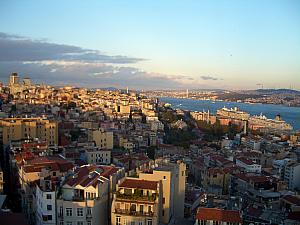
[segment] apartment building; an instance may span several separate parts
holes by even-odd
[[[104,166],[86,165],[78,168],[68,177],[67,177],[62,186],[57,197],[57,224],[62,225],[107,225],[110,218],[111,193],[116,190],[114,187],[119,179],[124,176],[124,170],[122,169],[110,166]]]
[[[159,213],[160,223],[168,224],[172,218],[177,218],[179,219],[184,217],[184,206],[185,194],[186,172],[186,165],[179,161],[176,163],[172,163],[167,160],[159,160],[155,162],[155,166],[152,170],[138,173],[139,178],[149,181],[154,181],[161,182],[162,194],[162,209]]]
[[[53,179],[50,175],[49,177],[40,179],[40,183],[36,184],[36,190],[34,198],[35,200],[35,208],[36,206],[35,215],[36,219],[35,224],[38,225],[56,225],[56,188],[58,184],[59,179]]]
[[[114,225],[132,224],[139,225],[158,225],[160,216],[161,208],[163,202],[161,197],[162,191],[161,186],[161,182],[157,181],[152,181],[136,178],[126,178],[119,182],[117,187],[117,191],[114,195],[114,199],[112,204],[111,217],[111,224]]]
[[[236,165],[242,167],[246,172],[255,173],[261,173],[261,165],[255,163],[251,160],[248,159],[244,157],[239,157],[241,158],[236,159]]]
[[[100,149],[96,147],[95,148],[91,148],[85,149],[85,154],[86,162],[89,164],[110,164],[111,162],[111,150],[105,149]]]
[[[36,199],[41,199],[41,192],[36,192],[36,184],[39,184],[42,180],[46,180],[50,178],[54,180],[58,180],[67,173],[73,168],[73,164],[69,162],[63,158],[55,156],[49,157],[37,157],[34,156],[28,160],[23,159],[22,158],[18,164],[18,176],[20,187],[20,191],[22,202],[22,210],[26,215],[28,219],[32,222],[39,221],[39,215],[42,217],[42,215],[47,216],[52,214],[43,213],[42,208],[44,207],[40,204],[40,214],[36,215],[36,212],[38,204]],[[54,220],[53,215],[48,217],[47,222],[48,220],[50,224]],[[41,190],[45,191],[49,189],[48,186],[44,186]],[[42,220],[45,222],[45,216]],[[37,197],[36,193],[40,194]]]
[[[300,188],[300,163],[292,162],[290,163],[289,163],[285,166],[284,175],[284,179],[288,184],[288,188],[292,190]]]
[[[41,142],[45,142],[49,145],[58,145],[58,125],[56,121],[53,121],[39,117],[37,118],[5,118],[0,120],[0,125],[2,128],[2,138],[3,144],[7,145],[12,141],[16,141],[30,139],[34,139],[38,138]]]
[[[107,131],[106,131],[102,128],[97,129],[99,130],[90,130],[89,140],[90,138],[90,140],[95,142],[97,147],[107,149],[113,149],[113,132]]]

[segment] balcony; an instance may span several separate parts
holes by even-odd
[[[117,199],[131,200],[134,201],[144,201],[153,202],[155,201],[157,196],[156,194],[148,195],[144,195],[140,193],[128,194],[123,194],[119,192],[117,192],[116,195]]]
[[[117,209],[116,207],[115,212],[115,213],[120,214],[124,214],[134,216],[145,216],[152,217],[154,216],[154,212],[147,212],[141,211],[137,211],[126,209]]]

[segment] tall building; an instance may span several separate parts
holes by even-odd
[[[160,213],[160,222],[166,224],[170,222],[172,218],[176,219],[176,218],[180,219],[184,217],[184,206],[185,194],[186,172],[186,165],[179,161],[176,163],[172,163],[165,160],[155,161],[156,164],[154,169],[150,171],[139,173],[139,178],[145,180],[161,182],[162,194],[162,210],[158,213]]]
[[[29,139],[34,139],[38,138],[41,142],[45,142],[49,145],[58,145],[58,126],[56,121],[51,121],[47,119],[39,118],[5,118],[0,120],[0,125],[2,128],[2,140],[5,145],[10,143],[10,141],[17,141]]]
[[[297,189],[295,188],[299,189],[300,187],[300,163],[290,162],[292,163],[288,163],[285,167],[284,174],[284,179],[288,184],[288,188],[292,190]]]
[[[11,86],[17,84],[19,84],[19,77],[17,73],[12,73],[10,76],[9,85]]]
[[[134,178],[126,178],[121,181],[117,187],[117,191],[114,195],[112,206],[111,215],[111,224],[114,225],[132,224],[141,225],[158,225],[159,223],[160,211],[161,213],[162,200],[161,196],[162,194],[161,183],[157,181],[151,181],[142,179]]]

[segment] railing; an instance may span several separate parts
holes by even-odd
[[[156,200],[156,196],[155,194],[147,196],[148,195],[133,194],[129,195],[125,194],[120,194],[122,193],[117,192],[116,197],[119,199],[133,200],[148,201],[154,202]]]
[[[135,216],[147,216],[152,217],[154,214],[154,212],[148,212],[140,211],[136,211],[125,209],[117,209],[116,207],[115,212],[116,213],[121,214],[125,214]]]

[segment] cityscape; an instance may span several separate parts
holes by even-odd
[[[182,1],[172,0],[147,2],[133,1],[42,1],[30,0],[24,1],[0,1],[0,225],[253,225],[300,225],[300,54],[300,4],[297,0],[277,1],[239,1],[235,0],[205,1]]]

